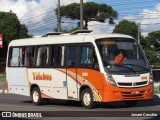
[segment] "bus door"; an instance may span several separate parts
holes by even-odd
[[[68,99],[76,99],[78,98],[78,94],[77,90],[78,92],[77,79],[77,73],[78,57],[78,46],[68,46],[67,49],[67,83],[68,95]]]

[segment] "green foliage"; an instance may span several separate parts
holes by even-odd
[[[156,51],[160,51],[160,43],[157,42],[160,42],[160,31],[155,31],[150,33],[149,32],[147,39],[146,37],[147,40],[150,44],[151,45],[155,48]]]
[[[130,21],[126,20],[121,20],[123,21],[120,21],[118,25],[116,25],[113,31],[115,33],[120,33],[129,35],[135,38],[136,40],[138,36],[138,27],[135,22]]]
[[[150,49],[145,49],[145,52],[148,59],[151,65],[160,65],[160,61],[157,57],[157,55],[155,51],[156,50]]]
[[[91,2],[86,2],[88,3],[84,3],[84,19],[88,19],[88,20],[92,18],[95,18],[97,16],[99,8],[97,3]]]
[[[145,51],[147,57],[151,65],[160,65],[160,58],[157,57],[158,53],[156,48],[151,47],[151,45],[153,46],[156,40],[156,39],[160,39],[160,31],[155,31],[157,32],[152,32],[147,35],[149,36],[145,38],[142,36],[140,36],[140,43],[142,47]],[[113,31],[115,33],[120,33],[129,35],[135,38],[136,40],[138,36],[138,27],[135,22],[130,21],[126,20],[121,20],[123,21],[120,21],[118,25],[116,25]]]
[[[75,19],[79,19],[80,13],[80,5],[77,3],[74,3],[70,4],[66,6],[61,6],[60,8],[60,12],[61,16],[65,16],[66,18],[70,18],[74,20]]]
[[[25,25],[21,25],[16,15],[17,14],[15,14],[11,11],[9,12],[0,12],[0,33],[3,34],[4,34],[4,46],[1,50],[0,48],[0,58],[6,59],[4,58],[6,58],[8,45],[10,41],[16,39],[25,38],[32,37],[26,33],[28,33],[28,30]]]
[[[160,38],[160,31],[155,31],[150,33],[149,33],[147,37],[145,38],[146,40],[146,45],[147,43],[146,48],[146,54],[150,62],[150,64],[154,65],[158,65],[159,67],[160,63],[160,58],[157,57],[160,55],[160,44],[156,45],[155,46],[156,40],[159,40]]]
[[[85,28],[87,28],[87,24],[90,20],[94,19],[98,21],[104,20],[103,21],[108,18],[111,17],[117,18],[118,14],[116,11],[114,11],[112,7],[105,4],[100,4],[93,2],[87,2],[83,4],[84,11],[84,15],[83,15],[85,22]],[[62,17],[64,17],[69,18],[73,20],[78,19],[79,21],[80,17],[80,4],[78,3],[72,3],[70,4],[65,6],[61,6],[60,9],[60,13]],[[56,15],[57,13],[57,8],[55,11]]]

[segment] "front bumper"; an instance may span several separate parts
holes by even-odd
[[[120,101],[135,100],[151,100],[153,97],[153,88],[154,90],[153,84],[148,85],[143,87],[135,88],[121,88],[113,86],[107,85],[104,87],[103,96],[103,102],[111,102]],[[140,94],[138,95],[133,95],[130,93],[134,91],[140,91]]]

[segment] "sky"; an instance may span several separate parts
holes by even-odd
[[[0,0],[0,11],[3,11],[8,12],[11,10],[15,13],[16,13],[21,23],[26,25],[28,27],[29,33],[29,34],[38,35],[42,35],[46,33],[51,32],[55,29],[57,25],[57,21],[56,17],[54,13],[54,10],[57,6],[57,1],[59,0]],[[104,3],[113,7],[113,9],[117,11],[119,15],[115,22],[117,25],[121,20],[125,19],[134,21],[141,24],[141,33],[146,36],[147,34],[148,33],[153,31],[160,30],[160,0],[84,0],[84,2],[88,2],[90,1],[98,3]],[[88,27],[91,31],[92,29],[94,33],[112,33],[113,29],[114,29],[115,25],[110,25],[109,26],[108,21],[107,19],[105,23],[101,23],[94,21],[89,22]],[[62,29],[69,29],[73,28],[77,26],[77,20],[73,21],[69,19],[63,18],[62,19]],[[80,2],[80,0],[61,0],[61,5],[66,5],[75,2]]]

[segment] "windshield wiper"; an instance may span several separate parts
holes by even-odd
[[[136,66],[137,67],[142,68],[147,71],[149,71],[149,69],[144,67],[144,66],[132,64],[124,64],[122,65],[130,66],[132,69],[133,67],[131,66]]]
[[[128,69],[135,73],[136,73],[136,71],[132,69],[133,68],[129,65],[121,64],[123,65],[114,65],[118,67],[123,67]]]
[[[118,68],[119,67],[124,68],[128,70],[130,70],[135,73],[136,73],[136,71],[132,69],[132,67],[128,65],[122,65],[124,64],[120,65],[119,65],[112,64],[108,65],[110,69],[111,66],[114,66]],[[125,71],[123,70],[117,70],[120,71]]]

